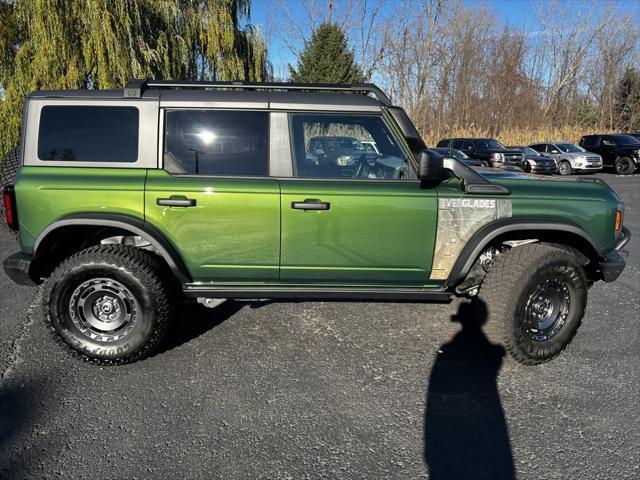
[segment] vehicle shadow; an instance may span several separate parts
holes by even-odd
[[[177,306],[176,312],[168,333],[157,351],[156,355],[164,353],[180,346],[206,333],[234,315],[245,306],[253,304],[250,302],[228,301],[212,309],[207,308],[199,304],[195,300],[181,303]]]
[[[482,325],[487,321],[487,306],[480,300],[476,299],[472,302],[461,303],[457,313],[451,317],[451,321],[460,323],[462,328],[450,341],[441,346],[431,372],[427,393],[424,429],[424,456],[430,479],[515,479],[515,472],[508,430],[497,387],[497,377],[506,353],[501,346],[490,343],[482,330]]]

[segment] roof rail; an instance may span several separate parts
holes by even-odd
[[[371,94],[381,102],[391,106],[391,100],[379,87],[372,83],[341,84],[272,82],[268,83],[237,81],[221,82],[195,81],[153,80],[133,79],[124,88],[124,97],[141,97],[143,92],[148,88],[223,89],[261,90],[316,91],[323,91],[346,92]]]

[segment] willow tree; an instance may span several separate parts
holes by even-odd
[[[14,146],[18,140],[24,96],[30,91],[38,89],[119,88],[130,79],[143,77],[158,78],[237,80],[263,81],[269,70],[262,33],[252,25],[245,25],[250,15],[250,0],[17,0],[13,2],[0,0],[0,134],[0,155]]]

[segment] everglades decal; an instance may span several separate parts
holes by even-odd
[[[512,200],[502,199],[460,198],[440,198],[438,205],[438,215],[437,234],[432,271],[430,279],[435,280],[446,280],[457,258],[472,235],[484,225],[495,220],[512,216]]]

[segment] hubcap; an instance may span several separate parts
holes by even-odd
[[[138,310],[138,303],[128,289],[118,281],[107,278],[97,278],[86,281],[76,288],[72,294],[69,305],[69,312],[74,325],[86,336],[92,339],[107,342],[113,342],[125,336],[134,326]]]
[[[565,282],[558,278],[544,280],[537,285],[529,296],[525,308],[525,315],[524,330],[528,337],[535,341],[543,342],[553,337],[561,328],[565,322],[569,312],[570,304],[570,292],[568,287]]]
[[[626,172],[629,168],[630,166],[628,161],[626,160],[622,160],[619,164],[619,171],[622,172]]]

